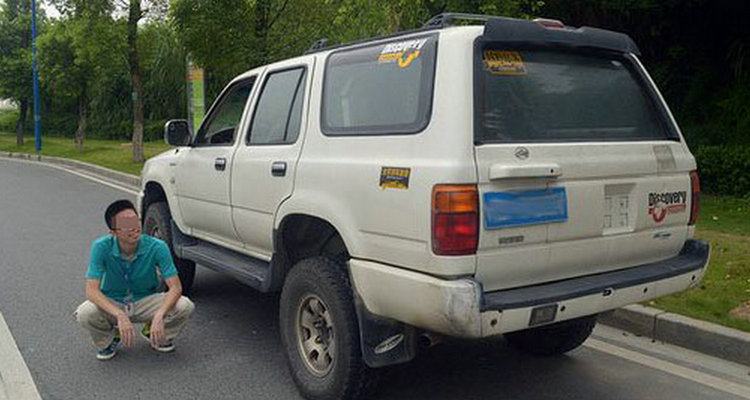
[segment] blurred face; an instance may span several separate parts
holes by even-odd
[[[132,209],[126,209],[115,215],[114,220],[114,227],[111,232],[116,237],[124,244],[131,245],[135,245],[139,239],[141,234],[141,228],[140,221],[137,214]]]

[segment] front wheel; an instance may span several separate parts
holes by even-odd
[[[365,366],[361,355],[358,324],[347,273],[343,266],[325,257],[316,257],[303,260],[296,264],[287,277],[282,290],[280,306],[280,327],[282,340],[292,376],[302,395],[308,399],[320,400],[359,399],[367,395],[374,381],[374,371]]]
[[[144,233],[162,240],[166,242],[170,249],[184,293],[189,293],[193,284],[195,273],[195,264],[193,261],[179,258],[175,255],[172,245],[172,233],[171,216],[168,205],[164,202],[156,202],[149,205],[145,214],[143,224]]]
[[[561,322],[554,324],[512,333],[505,334],[505,338],[510,345],[524,352],[538,356],[553,356],[563,354],[580,346],[590,335],[596,323],[596,315]]]

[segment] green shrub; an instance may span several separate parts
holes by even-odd
[[[0,110],[0,132],[6,132],[10,133],[15,132],[15,129],[19,114],[18,110]]]
[[[701,182],[701,187],[703,192],[719,195],[726,195],[750,198],[750,146],[737,146],[723,145],[721,146],[707,146],[697,147],[693,152],[696,158]]]
[[[164,136],[164,125],[166,124],[166,120],[154,120],[152,121],[147,121],[144,125],[144,142],[150,142],[159,141],[163,140]]]

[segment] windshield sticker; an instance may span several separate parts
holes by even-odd
[[[687,195],[686,191],[677,191],[675,192],[649,193],[648,198],[648,214],[651,215],[655,223],[659,224],[663,222],[667,215],[685,212],[687,208]]]
[[[396,62],[401,69],[404,69],[410,66],[420,55],[421,50],[428,40],[429,39],[418,39],[386,44],[382,50],[378,57],[378,62],[382,64],[385,63],[392,63]]]
[[[527,71],[519,52],[513,51],[485,50],[483,60],[484,69],[494,75],[527,75]]]
[[[381,167],[380,186],[383,189],[389,188],[398,189],[408,189],[409,185],[410,172],[410,168],[392,167]]]

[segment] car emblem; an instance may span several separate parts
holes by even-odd
[[[523,147],[520,147],[516,148],[515,153],[514,153],[517,158],[523,160],[528,158],[529,156],[529,151],[527,148]]]

